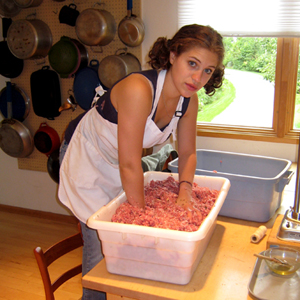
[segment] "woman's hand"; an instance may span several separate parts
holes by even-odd
[[[182,207],[186,210],[187,210],[191,211],[193,208],[193,207],[190,200],[189,200],[185,198],[180,198],[178,197],[176,201],[176,204]]]
[[[145,207],[145,203],[144,198],[140,198],[139,200],[131,199],[129,196],[128,199],[127,199],[129,203],[133,206],[144,209]]]
[[[192,192],[192,183],[187,181],[181,181],[179,184],[179,193],[178,197],[176,201],[176,204],[181,206],[182,207],[186,210],[187,210],[189,215],[190,215],[192,210],[194,209],[192,203],[191,204]]]
[[[184,208],[187,212],[188,218],[191,219],[192,219],[193,213],[193,211],[197,211],[195,212],[198,213],[196,208],[193,206],[191,201],[185,198],[179,198],[179,196],[176,202],[177,205],[179,205]]]
[[[200,219],[202,219],[202,215],[200,211],[193,205],[192,198],[192,183],[191,183],[187,181],[181,181],[179,185],[180,190],[179,191],[179,195],[176,201],[176,204],[179,205],[184,208],[187,212],[188,218],[191,219],[192,219],[193,215],[193,213],[196,213]]]

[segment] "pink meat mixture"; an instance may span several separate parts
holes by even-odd
[[[192,204],[194,208],[190,213],[182,207],[176,204],[176,200],[178,196],[179,188],[178,182],[171,175],[166,179],[161,181],[157,180],[152,180],[149,184],[145,186],[145,208],[143,209],[132,206],[127,200],[119,206],[112,218],[112,222],[128,224],[133,224],[145,226],[183,231],[191,232],[197,230],[214,205],[220,191],[210,189],[206,187],[201,187],[195,183],[193,183],[192,197]]]

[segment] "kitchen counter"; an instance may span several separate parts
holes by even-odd
[[[295,177],[284,190],[282,205],[271,220],[265,223],[259,223],[219,216],[215,230],[204,254],[190,282],[186,285],[178,285],[130,277],[111,274],[107,271],[105,264],[105,260],[101,261],[96,267],[83,277],[82,283],[84,287],[104,291],[107,293],[107,300],[127,300],[132,299],[149,300],[176,299],[197,300],[201,299],[220,300],[237,300],[256,299],[248,293],[248,285],[256,260],[254,253],[258,253],[266,249],[267,239],[278,214],[284,214],[287,209],[294,204],[294,197]],[[265,237],[258,244],[250,243],[250,237],[260,225],[265,225],[268,229]]]

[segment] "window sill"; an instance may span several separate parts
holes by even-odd
[[[278,143],[297,144],[299,137],[299,131],[293,130],[288,133],[283,137],[278,137],[274,129],[269,128],[265,128],[251,127],[241,126],[237,127],[228,125],[222,126],[214,124],[198,123],[197,128],[197,136],[214,137],[219,138],[238,139],[258,141],[274,142]]]

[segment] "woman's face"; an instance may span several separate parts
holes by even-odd
[[[208,82],[212,75],[218,64],[218,55],[204,48],[199,47],[195,47],[177,56],[174,52],[170,52],[170,60],[171,66],[170,70],[173,82],[176,89],[178,90],[179,94],[185,97],[190,97],[204,86]]]

